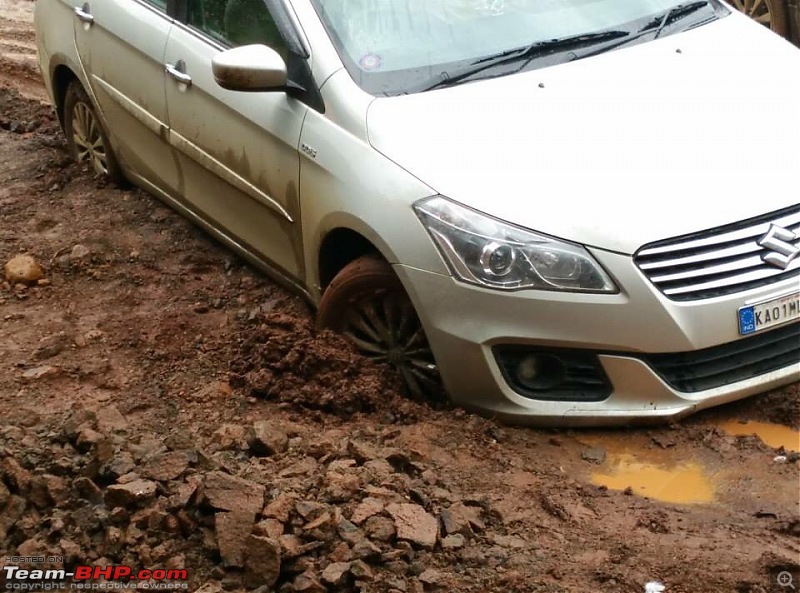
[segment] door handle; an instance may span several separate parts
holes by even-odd
[[[90,6],[88,2],[79,7],[75,7],[74,11],[78,19],[87,24],[90,25],[94,23],[94,17],[90,11]]]
[[[180,83],[190,86],[192,82],[192,77],[185,72],[185,64],[181,59],[173,65],[171,64],[166,64],[165,67],[166,72],[174,79]]]

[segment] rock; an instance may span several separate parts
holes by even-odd
[[[38,361],[46,360],[55,357],[69,347],[70,342],[66,335],[62,333],[41,339],[33,354],[33,358]]]
[[[85,477],[78,477],[73,482],[73,486],[81,498],[88,501],[92,504],[99,504],[103,502],[103,493],[99,487],[89,478]]]
[[[357,543],[353,546],[352,552],[355,557],[368,562],[376,561],[381,558],[381,549],[373,543],[368,540],[364,540]]]
[[[385,507],[384,503],[381,499],[367,497],[355,509],[353,512],[350,521],[359,526],[372,516],[377,515],[383,511]]]
[[[27,504],[25,499],[19,496],[11,495],[6,505],[0,512],[0,541],[5,542],[8,531],[22,518],[25,512]]]
[[[337,586],[342,584],[350,569],[350,563],[346,562],[333,562],[324,569],[321,576],[322,581],[330,585]]]
[[[351,522],[345,519],[342,519],[337,526],[337,530],[340,538],[349,544],[355,545],[364,540],[364,533]]]
[[[0,509],[3,509],[8,501],[11,495],[9,490],[4,483],[0,479]]]
[[[237,424],[224,424],[213,433],[213,441],[219,450],[239,450],[245,448],[246,440],[246,432],[245,428]]]
[[[361,490],[361,483],[357,475],[351,474],[344,474],[330,470],[325,477],[321,496],[327,501],[334,503],[339,503],[346,502],[354,498]]]
[[[439,571],[432,569],[428,569],[423,572],[418,577],[419,581],[426,585],[433,586],[439,584],[442,580],[442,575]]]
[[[441,517],[445,533],[449,535],[456,534],[461,534],[467,536],[473,533],[473,528],[479,531],[485,530],[485,525],[481,518],[481,509],[477,507],[468,506],[461,502],[457,502],[441,512]]]
[[[296,577],[293,583],[294,591],[297,593],[327,593],[327,588],[319,581],[314,573],[310,571],[305,571]]]
[[[118,506],[127,507],[146,502],[155,497],[157,490],[157,483],[145,480],[136,480],[125,484],[117,484],[107,487],[105,494],[105,500],[106,504],[110,509]]]
[[[145,477],[153,480],[166,482],[177,478],[183,474],[189,466],[189,460],[186,452],[171,452],[154,456],[148,460],[142,472]]]
[[[103,439],[103,435],[88,427],[84,427],[79,433],[75,442],[76,448],[82,452],[88,452]]]
[[[364,581],[370,581],[373,579],[373,575],[372,571],[368,565],[364,561],[358,560],[351,563],[350,568],[350,572],[357,580]]]
[[[380,452],[377,448],[370,444],[362,441],[349,440],[347,444],[347,453],[354,458],[359,464],[363,464],[369,461],[380,457]]]
[[[44,277],[44,273],[39,263],[33,256],[27,255],[20,255],[14,257],[7,262],[4,267],[5,277],[8,282],[13,285],[17,284],[21,284],[29,286],[35,285],[38,281]]]
[[[464,546],[466,542],[466,540],[464,536],[460,534],[452,534],[454,535],[449,535],[442,539],[441,544],[442,548],[447,550],[458,549]]]
[[[349,545],[345,542],[341,542],[328,554],[328,559],[334,562],[349,562],[353,560],[354,555]]]
[[[279,543],[271,538],[251,535],[247,537],[244,558],[245,575],[244,580],[246,586],[251,587],[267,586],[273,588],[280,575],[281,561],[281,548]]]
[[[256,535],[277,539],[284,534],[285,527],[283,523],[275,519],[265,519],[256,524],[256,525],[253,529],[253,534]]]
[[[383,542],[389,542],[393,540],[396,534],[394,521],[386,517],[380,516],[373,516],[368,519],[364,526],[365,531],[368,537],[373,540]]]
[[[260,513],[264,504],[265,486],[218,471],[207,474],[202,486],[203,495],[209,506],[219,510],[243,512],[248,512],[254,515]]]
[[[91,254],[91,250],[84,245],[80,244],[75,244],[71,250],[70,255],[70,261],[81,261],[87,259]]]
[[[307,532],[322,528],[327,526],[331,524],[332,518],[330,513],[326,512],[321,515],[312,521],[307,524],[303,527],[303,531]]]
[[[254,423],[248,434],[248,442],[251,450],[254,454],[262,456],[268,456],[283,453],[287,450],[289,441],[287,433],[273,422],[265,421],[259,421]]]
[[[38,380],[58,374],[59,370],[57,367],[46,365],[29,369],[23,372],[22,378],[29,381]]]
[[[296,512],[306,521],[312,521],[326,512],[328,507],[325,505],[312,501],[303,500],[296,503],[295,508]]]
[[[214,517],[216,539],[223,565],[227,567],[244,567],[244,560],[246,541],[253,528],[255,521],[254,515],[248,511],[218,512]]]
[[[590,448],[584,449],[581,453],[581,458],[586,461],[596,464],[604,464],[606,457],[606,451],[602,448],[596,447],[594,448]]]
[[[423,507],[415,504],[407,503],[399,504],[395,503],[387,506],[386,510],[394,520],[396,532],[399,539],[408,541],[426,549],[433,549],[437,543],[439,526],[437,519],[425,511]]]
[[[296,496],[285,493],[280,493],[265,507],[262,513],[262,517],[275,519],[283,523],[287,523],[296,504]]]
[[[28,492],[32,477],[30,472],[24,468],[14,459],[10,457],[7,457],[0,462],[0,475],[5,474],[8,484],[14,492],[24,495]]]

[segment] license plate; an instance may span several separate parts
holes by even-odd
[[[800,319],[800,292],[738,309],[739,333],[743,335],[752,334],[790,321]]]

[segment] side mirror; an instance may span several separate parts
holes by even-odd
[[[255,92],[262,91],[276,91],[285,90],[287,83],[287,67],[282,57],[274,50],[264,45],[257,44],[238,47],[224,51],[212,59],[212,72],[217,83],[226,90]]]

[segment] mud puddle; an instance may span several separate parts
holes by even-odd
[[[789,427],[777,424],[763,422],[730,420],[717,425],[727,433],[734,436],[746,436],[755,435],[763,442],[770,447],[777,448],[783,447],[786,451],[800,451],[800,432]]]
[[[677,465],[659,464],[640,460],[635,455],[628,453],[612,454],[602,469],[593,473],[591,477],[592,483],[605,486],[610,489],[624,491],[630,488],[633,493],[664,502],[686,504],[709,503],[715,499],[715,489],[713,479],[699,463],[690,462]]]

